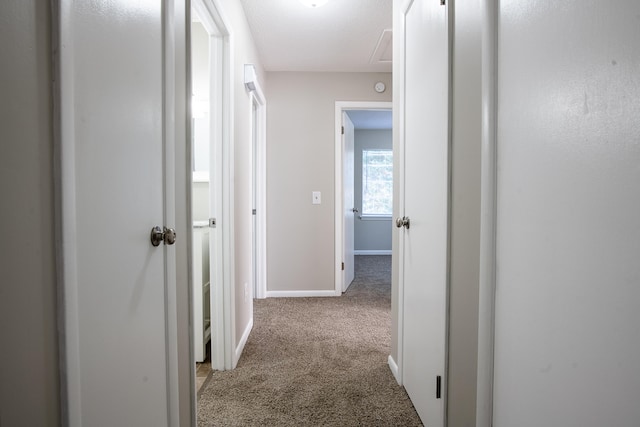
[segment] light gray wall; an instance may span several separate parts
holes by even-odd
[[[235,321],[236,347],[253,316],[253,302],[251,298],[244,298],[245,283],[251,289],[252,277],[252,220],[252,208],[251,197],[252,193],[251,172],[251,105],[250,96],[244,85],[244,64],[254,64],[259,82],[266,92],[265,76],[259,58],[240,0],[224,1],[224,11],[230,22],[233,33],[234,59],[233,70],[234,122],[233,148],[234,154],[233,176],[234,192],[234,227],[235,245],[234,249]]]
[[[354,226],[354,250],[386,250],[391,251],[392,226],[391,218],[387,219],[364,220],[359,217],[362,212],[362,151],[365,149],[392,149],[392,130],[355,130],[354,135],[355,139],[354,146],[355,150],[354,185],[354,203],[361,213],[356,214]]]
[[[0,261],[0,426],[54,426],[60,424],[56,302],[56,277],[54,239],[54,187],[52,121],[52,89],[50,3],[37,0],[0,2],[0,98],[0,194],[1,200],[0,233],[3,237]]]
[[[481,166],[480,162],[481,134],[481,13],[479,0],[456,0],[454,14],[453,82],[451,200],[451,240],[450,254],[451,258],[449,308],[448,423],[449,427],[475,427],[478,330],[478,307],[480,224],[480,198]]]
[[[334,189],[335,167],[334,163],[335,143],[334,138],[336,101],[391,101],[391,75],[387,73],[320,73],[268,72],[267,77],[267,217],[268,291],[317,290],[334,290],[334,272],[335,194]],[[322,205],[311,205],[311,191],[322,191]],[[389,87],[383,94],[376,93],[373,88],[376,81],[382,81]]]
[[[640,4],[637,0],[561,2],[548,2],[543,6],[535,0],[501,0],[499,9],[498,46],[497,188],[495,324],[495,353],[493,422],[496,427],[516,425],[523,427],[544,426],[626,427],[640,425],[640,177]]]

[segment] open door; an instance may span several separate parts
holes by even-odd
[[[357,211],[354,200],[354,169],[355,153],[354,124],[345,112],[351,110],[380,110],[387,111],[392,108],[392,102],[338,101],[335,104],[335,223],[335,284],[334,295],[339,296],[346,290],[353,280],[355,275],[355,235],[355,215]]]
[[[402,382],[424,424],[428,426],[444,426],[445,415],[446,381],[448,251],[448,194],[449,176],[448,99],[449,83],[447,7],[436,1],[414,0],[403,9],[404,34],[397,34],[405,40],[401,57],[404,78],[399,86],[401,113],[400,121],[405,124],[400,139],[402,154],[399,165],[401,178],[400,193],[400,216],[396,222],[400,234],[399,243],[400,293],[403,297],[400,308],[402,319]]]
[[[95,3],[61,0],[55,4],[58,14],[54,26],[58,36],[56,63],[59,78],[56,105],[59,116],[58,138],[60,150],[61,288],[63,383],[64,424],[72,426],[102,425],[161,426],[179,425],[179,409],[176,314],[176,245],[186,245],[185,233],[174,233],[175,217],[175,153],[176,135],[174,127],[176,55],[173,30],[184,25],[174,19],[175,8],[172,2],[109,2],[98,7]]]
[[[343,269],[342,292],[345,292],[353,281],[355,276],[354,238],[355,228],[355,214],[357,210],[354,201],[354,125],[346,112],[342,112],[343,130],[343,196],[344,200],[343,205]]]

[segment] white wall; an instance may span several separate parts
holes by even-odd
[[[640,421],[640,228],[640,2],[636,0],[561,2],[542,2],[530,0],[501,0],[499,9],[498,114],[497,252],[494,411],[494,426],[638,426]]]
[[[313,73],[269,72],[267,76],[267,87],[266,94],[268,101],[267,124],[267,245],[268,291],[319,290],[329,291],[335,289],[334,276],[334,225],[335,207],[334,180],[335,174],[334,157],[335,101],[391,101],[391,75],[387,73]],[[322,205],[311,205],[311,191],[322,191]],[[376,81],[383,81],[389,89],[380,95],[373,88]]]
[[[192,188],[192,217],[193,221],[207,221],[209,217],[209,182],[194,182]]]
[[[24,425],[41,426],[54,426],[60,423],[56,303],[56,278],[54,240],[54,172],[52,128],[51,48],[50,3],[37,0],[25,0],[18,2],[0,2],[0,92],[3,100],[0,104],[0,193],[2,204],[0,211],[0,233],[3,237],[0,262],[0,424],[4,426]]]
[[[362,151],[365,149],[392,149],[392,130],[363,130],[355,130],[354,135],[355,140],[354,145],[355,157],[354,176],[354,203],[360,212],[355,215],[354,230],[354,249],[357,251],[384,250],[391,251],[392,219],[362,219],[360,216],[362,212]]]
[[[235,246],[234,250],[235,276],[235,332],[237,345],[245,332],[253,315],[253,305],[250,292],[245,299],[245,283],[251,293],[252,273],[252,224],[251,183],[251,104],[250,97],[244,86],[244,64],[254,64],[260,84],[265,88],[265,77],[245,15],[239,0],[223,1],[224,11],[229,20],[232,31],[233,60],[233,85],[232,96],[234,96],[234,174],[234,226]]]
[[[210,126],[209,121],[210,115],[207,107],[210,103],[210,86],[209,81],[210,77],[209,68],[210,56],[209,35],[201,22],[191,22],[191,68],[192,86],[191,90],[193,97],[192,105],[193,125],[193,146],[192,150],[193,162],[193,171],[209,172],[209,158]]]

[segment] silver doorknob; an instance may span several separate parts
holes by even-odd
[[[354,207],[352,210],[353,213],[357,213],[360,211],[358,209]]]
[[[400,217],[396,219],[396,226],[399,228],[405,227],[407,229],[411,228],[410,227],[410,221],[409,217],[404,217],[400,218]]]
[[[176,234],[175,229],[166,227],[162,228],[156,226],[152,228],[151,233],[150,239],[153,246],[155,247],[159,246],[162,241],[166,245],[173,245],[176,240]]]

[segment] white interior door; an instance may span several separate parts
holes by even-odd
[[[252,298],[257,298],[258,294],[258,241],[257,237],[258,229],[257,219],[258,199],[257,195],[258,191],[258,129],[258,107],[256,98],[251,97],[251,122],[252,126],[251,139],[251,185],[252,227],[252,289],[253,291]]]
[[[354,219],[355,215],[354,194],[354,127],[353,123],[347,114],[343,111],[343,124],[344,128],[343,141],[344,146],[343,159],[343,221],[343,260],[344,264],[343,281],[343,292],[345,292],[354,279],[355,275],[354,242],[354,232],[355,228]]]
[[[402,89],[404,122],[404,187],[401,191],[406,224],[400,232],[403,258],[400,263],[403,274],[403,335],[402,368],[403,383],[418,413],[426,426],[443,426],[446,390],[445,372],[446,346],[448,238],[448,43],[447,8],[437,1],[414,0],[405,11],[405,81]]]
[[[109,2],[101,4],[60,0],[60,98],[59,103],[61,120],[63,285],[65,322],[64,349],[67,395],[68,424],[72,426],[168,426],[172,418],[176,391],[172,379],[170,341],[171,334],[167,316],[168,295],[175,292],[167,271],[175,271],[175,246],[152,246],[149,235],[153,226],[173,226],[165,221],[173,216],[174,203],[169,176],[165,176],[165,138],[163,59],[163,19],[166,6],[161,2]],[[167,166],[173,161],[171,154],[166,152]]]
[[[640,309],[640,143],[639,101],[640,97],[640,20],[640,2],[633,0],[615,2],[615,6],[594,0],[575,2],[549,2],[543,9],[530,0],[499,1],[498,55],[497,188],[495,326],[494,399],[493,425],[498,426],[640,426]]]

